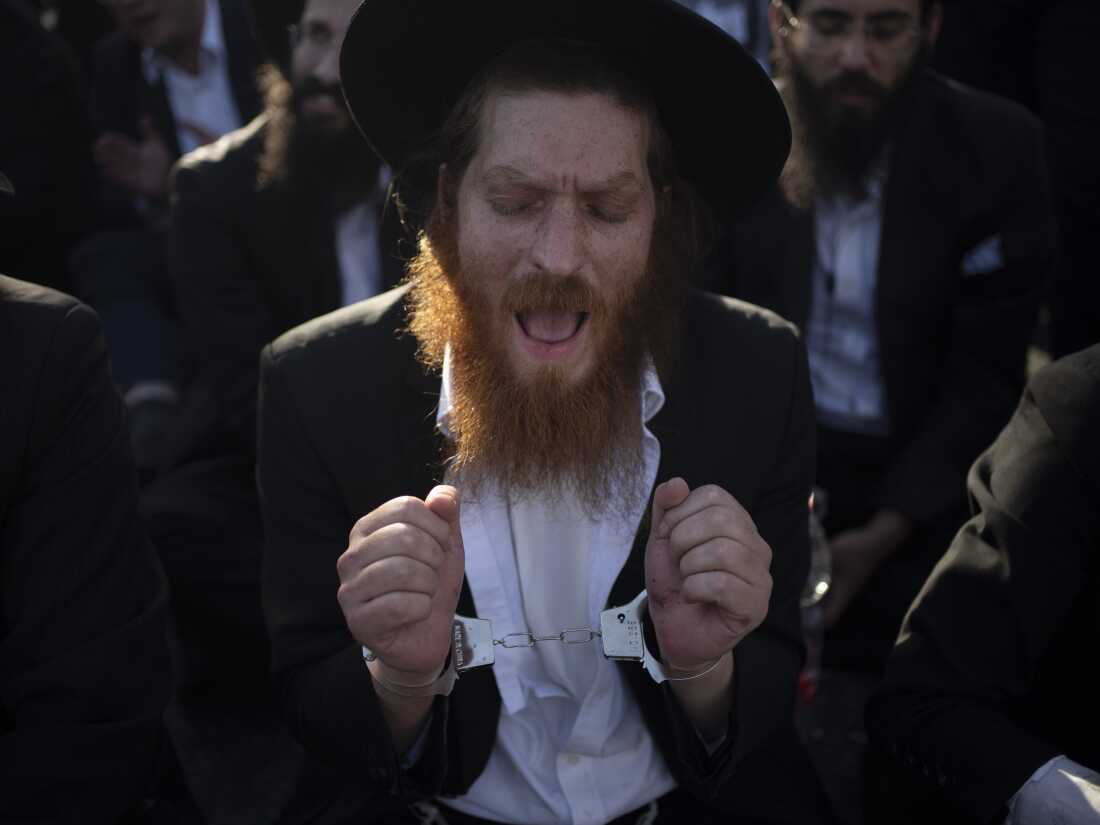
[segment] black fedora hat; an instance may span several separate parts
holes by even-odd
[[[252,23],[265,57],[286,73],[289,69],[291,53],[290,34],[289,28],[301,19],[306,0],[252,0],[251,5]]]
[[[740,44],[721,29],[673,0],[365,0],[354,15],[341,51],[341,77],[349,109],[368,143],[396,171],[440,129],[461,93],[482,67],[513,45],[527,39],[549,37],[591,42],[626,56],[644,72],[664,126],[676,147],[681,172],[713,205],[736,209],[752,202],[778,177],[790,149],[791,129],[783,102],[766,72]]]

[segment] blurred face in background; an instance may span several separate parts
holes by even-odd
[[[818,183],[836,183],[830,177],[856,186],[887,141],[910,92],[914,80],[938,34],[942,13],[939,3],[923,3],[919,0],[773,0],[770,19],[779,74],[785,82],[784,94],[796,125],[796,139],[811,143],[806,149],[818,167]]]
[[[344,102],[339,73],[339,59],[341,46],[351,19],[359,4],[359,0],[308,0],[294,35],[291,70],[291,81],[294,91],[295,108],[299,119],[318,129],[338,132],[351,130],[352,123]]]
[[[197,45],[200,41],[205,11],[205,0],[102,0],[111,12],[120,30],[143,47],[150,48],[169,54],[186,49],[188,43]]]

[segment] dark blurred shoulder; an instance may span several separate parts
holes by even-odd
[[[727,362],[746,359],[750,354],[759,357],[773,350],[787,351],[800,336],[797,327],[773,311],[739,299],[703,291],[694,291],[687,307],[683,334],[687,342],[700,346],[714,347],[713,356]]]
[[[0,275],[0,342],[6,343],[0,350],[9,354],[20,353],[25,357],[41,348],[41,344],[48,340],[57,324],[79,306],[92,316],[92,312],[76,299],[66,294],[47,287]]]
[[[218,139],[183,156],[177,163],[173,171],[173,180],[176,187],[180,185],[181,178],[210,185],[221,185],[231,181],[243,183],[246,191],[251,192],[257,189],[257,176],[259,159],[263,150],[268,121],[266,114],[261,114],[241,128],[228,133]],[[232,192],[222,192],[223,196]]]
[[[403,332],[406,320],[405,296],[408,287],[402,286],[313,319],[282,334],[264,350],[264,360],[289,371],[310,370],[318,364],[336,362],[367,362],[373,372],[408,368],[408,358],[415,354],[416,345],[410,334]]]

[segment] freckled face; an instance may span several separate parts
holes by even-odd
[[[479,306],[492,314],[492,325],[514,371],[524,380],[550,368],[572,384],[592,373],[604,343],[616,330],[602,329],[584,303],[548,304],[535,297],[517,305],[511,298],[525,282],[581,282],[606,305],[619,306],[636,288],[646,269],[655,219],[656,201],[647,167],[648,129],[644,115],[598,93],[569,94],[539,91],[490,94],[483,109],[479,146],[457,189],[458,252],[467,287],[479,295]]]

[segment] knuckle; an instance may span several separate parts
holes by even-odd
[[[349,533],[349,545],[354,544],[358,538],[369,534],[370,514],[361,517],[356,521]]]
[[[339,577],[342,581],[349,577],[354,572],[355,566],[355,547],[351,546],[337,558],[336,569]]]
[[[723,503],[725,494],[721,487],[713,484],[709,484],[701,488],[703,495],[704,502],[710,505],[717,505]]]
[[[396,601],[393,611],[400,624],[406,624],[421,621],[430,614],[430,602],[426,597],[415,595],[406,595]]]
[[[723,575],[719,577],[715,583],[718,598],[723,601],[728,602],[732,599],[735,593],[735,583],[733,577],[729,575]]]
[[[400,554],[404,556],[410,555],[416,552],[420,543],[420,531],[416,528],[406,523],[397,526],[395,538],[395,545]]]
[[[760,552],[761,556],[769,568],[773,559],[773,551],[769,544],[760,537],[759,544]]]
[[[396,514],[401,522],[407,522],[416,516],[423,504],[421,501],[413,496],[401,496],[394,500]]]
[[[409,589],[409,585],[415,583],[416,575],[415,566],[411,560],[406,557],[397,557],[392,560],[391,569],[394,585],[394,589],[403,590]]]
[[[346,612],[351,602],[351,589],[346,583],[342,583],[338,588],[337,593],[337,599],[342,609]]]

